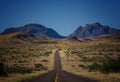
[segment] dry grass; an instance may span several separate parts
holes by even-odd
[[[15,66],[20,66],[34,69],[34,71],[32,73],[28,74],[9,74],[9,76],[7,77],[0,77],[0,81],[3,82],[14,82],[13,79],[16,82],[16,79],[23,78],[24,80],[24,77],[27,78],[37,75],[50,70],[53,70],[54,64],[54,57],[56,48],[58,48],[60,50],[60,54],[62,66],[62,69],[75,74],[85,76],[90,78],[97,79],[101,80],[101,82],[119,82],[120,80],[120,73],[116,73],[104,74],[98,71],[90,72],[89,71],[86,67],[91,64],[96,62],[100,64],[100,63],[108,57],[115,59],[118,57],[120,57],[120,42],[116,42],[112,41],[113,42],[105,41],[99,41],[87,42],[75,43],[71,41],[61,40],[58,41],[58,44],[52,44],[48,43],[44,44],[15,44],[15,45],[7,43],[3,44],[1,43],[8,39],[13,35],[9,36],[5,36],[5,38],[2,42],[2,40],[0,40],[0,62],[3,62],[6,66],[10,67]],[[40,69],[39,71],[35,71],[35,64],[41,64],[46,68],[44,69]],[[53,42],[55,41],[53,40],[52,40]]]
[[[55,52],[56,50],[54,48],[53,52],[49,57],[49,65],[48,69],[51,70],[55,69],[54,68],[54,58]]]
[[[78,44],[74,43],[68,43],[70,44],[66,47],[63,46],[63,48],[60,46],[62,49],[60,52],[60,56],[62,61],[61,60],[62,64],[62,69],[67,71],[81,76],[85,76],[91,78],[100,80],[102,82],[119,82],[120,80],[120,73],[116,73],[104,74],[98,71],[90,72],[89,71],[86,67],[91,64],[97,62],[97,63],[101,63],[102,61],[103,60],[107,58],[105,57],[109,57],[115,59],[120,56],[120,43],[107,43],[103,42],[105,43],[97,42],[96,40],[96,42],[80,43]]]
[[[8,77],[0,77],[0,82],[18,82],[18,80],[25,79],[42,74],[49,71],[53,69],[54,61],[53,63],[55,50],[53,46],[54,45],[48,44],[39,44],[35,45],[33,44],[31,45],[20,45],[16,46],[15,44],[15,46],[13,45],[7,46],[3,45],[5,46],[0,46],[0,62],[2,62],[6,65],[4,66],[11,67],[24,67],[28,68],[33,69],[32,73],[26,74],[28,73],[23,74],[11,73],[8,74]],[[36,63],[37,64],[39,65],[40,63],[43,67],[44,66],[44,68],[42,67],[43,68],[35,68]]]

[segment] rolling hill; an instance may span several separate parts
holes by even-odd
[[[36,36],[40,36],[54,38],[58,38],[59,39],[64,38],[66,37],[62,36],[59,34],[54,30],[50,28],[48,28],[42,25],[38,24],[27,24],[27,25],[16,28],[14,28],[12,27],[7,29],[0,34],[8,34],[18,32],[24,32],[32,34]]]
[[[36,36],[35,36],[31,34],[23,32],[16,32],[14,33],[7,34],[1,35],[0,36],[0,44],[1,44],[5,43],[6,45],[9,44],[25,44],[34,43],[38,43],[40,44],[43,43],[41,44],[46,43],[55,43],[55,40],[51,38],[39,36],[40,37]]]

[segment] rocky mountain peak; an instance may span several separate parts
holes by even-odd
[[[79,26],[81,27],[78,27],[71,35],[70,33],[69,37],[73,36],[71,37],[76,36],[78,38],[84,38],[93,37],[97,37],[103,35],[112,34],[119,33],[120,31],[119,29],[112,28],[108,26],[104,26],[97,22],[92,24],[87,24],[83,27]]]

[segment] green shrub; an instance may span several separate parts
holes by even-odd
[[[0,77],[3,76],[7,76],[8,75],[4,64],[1,62],[0,63]]]
[[[94,64],[88,66],[89,71],[98,71],[99,69],[100,72],[107,73],[116,72],[120,72],[120,58],[116,59],[112,59],[108,58],[109,59],[104,60],[101,65],[96,63],[92,63]]]
[[[35,68],[42,68],[44,66],[41,64],[35,64]]]
[[[101,66],[100,71],[104,73],[115,72],[120,72],[120,58],[116,59],[118,60],[112,59],[108,59],[108,60],[103,62]]]
[[[94,64],[88,66],[90,73],[91,71],[95,71],[99,70],[100,66],[100,65],[96,63],[92,63]]]
[[[30,73],[34,70],[33,69],[24,67],[17,66],[15,67],[11,67],[8,69],[9,73],[22,73],[20,74]]]

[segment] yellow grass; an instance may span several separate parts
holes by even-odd
[[[0,53],[0,58],[3,58],[4,61],[2,62],[9,66],[17,65],[18,66],[22,66],[32,68],[34,68],[35,63],[36,64],[41,64],[48,68],[48,70],[37,71],[33,73],[29,74],[11,74],[7,77],[0,77],[0,82],[16,82],[16,80],[32,77],[46,72],[46,71],[53,70],[54,64],[54,57],[56,49],[60,49],[60,55],[61,59],[62,69],[67,71],[78,75],[87,77],[100,80],[102,82],[119,82],[120,80],[120,73],[117,73],[103,74],[97,71],[98,72],[88,72],[88,69],[84,69],[78,65],[82,65],[87,66],[93,63],[96,62],[100,61],[100,59],[105,58],[106,54],[109,57],[114,58],[118,58],[116,57],[120,56],[120,44],[119,42],[115,42],[113,41],[112,43],[107,41],[99,41],[87,42],[75,43],[71,41],[62,40],[54,40],[56,41],[58,41],[58,44],[41,44],[19,45],[19,44],[8,46],[10,45],[4,44],[6,45],[0,44],[0,49],[4,48],[2,52],[1,50],[2,53]],[[6,35],[1,37],[4,39],[0,40],[1,43],[5,41],[6,41],[13,36],[14,36],[14,34],[12,35]],[[48,51],[52,51],[52,53],[47,56],[43,55],[43,54]],[[92,61],[86,61],[88,60],[83,61],[84,57],[85,58]],[[42,60],[46,60],[48,62],[42,62]],[[69,54],[70,55],[66,55],[66,50]],[[5,50],[9,50],[7,52],[3,51]],[[78,53],[71,53],[75,51]],[[55,41],[53,40],[51,40],[51,41]],[[94,59],[94,62],[93,61]]]
[[[2,62],[5,63],[3,64],[10,66],[8,67],[16,66],[14,65],[18,66],[30,68],[34,68],[33,69],[35,68],[35,64],[41,64],[48,69],[45,70],[35,71],[31,73],[27,74],[9,74],[8,77],[0,77],[0,82],[16,82],[20,80],[22,80],[36,76],[39,76],[37,75],[45,73],[51,70],[53,70],[54,64],[54,58],[55,48],[54,50],[53,46],[45,44],[46,45],[42,45],[43,44],[39,45],[29,45],[21,46],[13,47],[15,46],[9,47],[4,47],[3,51],[4,49],[8,50],[8,52],[0,51],[6,55],[2,55],[0,52],[0,56],[6,60]],[[52,51],[52,53],[48,55],[44,55],[46,54],[44,53],[48,51]],[[19,54],[14,54],[13,50],[14,51],[18,53]],[[44,60],[48,62],[41,61]],[[1,48],[3,48],[2,45]],[[11,58],[14,57],[13,59]]]
[[[100,80],[102,82],[119,82],[120,80],[120,73],[114,73],[106,74],[108,75],[98,72],[88,72],[88,70],[86,69],[84,69],[78,66],[80,64],[86,65],[85,64],[87,63],[80,61],[76,60],[78,59],[76,55],[69,56],[67,57],[64,52],[66,50],[62,50],[60,51],[60,55],[62,62],[61,60],[62,65],[62,69],[71,73],[82,76],[88,77],[94,79]]]
[[[49,65],[48,69],[51,70],[55,69],[54,68],[54,59],[55,51],[57,50],[53,49],[53,53],[51,55],[50,53],[49,60]]]

